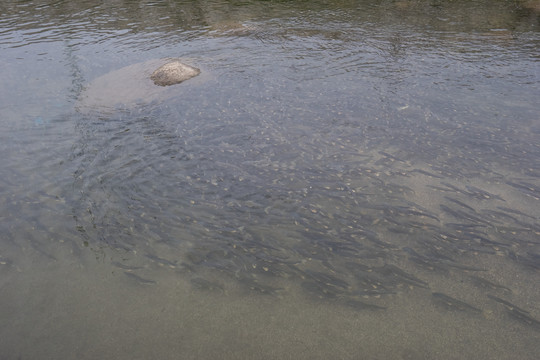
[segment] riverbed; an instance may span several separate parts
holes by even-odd
[[[536,1],[219,1],[8,1],[0,6],[0,355],[1,359],[329,359],[535,359],[540,350],[540,144],[539,76],[540,12]],[[173,57],[202,70],[199,76],[155,93],[136,82],[142,65]],[[88,93],[107,94],[90,103]]]

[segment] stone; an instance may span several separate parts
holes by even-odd
[[[157,69],[152,73],[150,77],[154,84],[160,86],[168,86],[178,84],[182,82],[200,74],[200,70],[194,67],[184,64],[177,60],[166,63]]]

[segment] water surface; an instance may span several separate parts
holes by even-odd
[[[538,3],[522,1],[391,1],[229,2],[213,1],[22,2],[5,0],[0,8],[0,152],[0,300],[0,347],[5,358],[262,358],[477,359],[534,358],[540,350],[540,255],[540,209],[539,30]],[[180,57],[203,73],[157,97],[132,99],[123,92],[125,67],[165,57]],[[84,94],[99,87],[97,78],[113,79],[112,104],[86,106]]]

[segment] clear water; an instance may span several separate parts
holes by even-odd
[[[0,6],[0,322],[1,359],[148,359],[209,358],[341,359],[535,359],[540,351],[540,129],[539,94],[540,26],[538,1],[151,1],[75,1],[5,1]],[[124,90],[131,75],[124,67],[164,57],[180,57],[203,73],[155,98],[145,97],[146,88]],[[86,92],[100,88],[98,78],[110,79],[114,107],[94,105],[85,112]]]

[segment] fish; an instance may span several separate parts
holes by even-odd
[[[283,288],[279,288],[263,284],[256,280],[256,279],[249,276],[241,276],[237,278],[241,284],[247,287],[252,291],[262,294],[267,295],[277,295],[279,291],[284,290]]]
[[[514,182],[510,181],[507,181],[506,183],[522,192],[526,195],[532,197],[537,200],[540,199],[540,189],[535,186],[535,185],[523,182],[519,183]]]
[[[513,304],[508,301],[493,295],[489,294],[488,293],[487,297],[505,306],[506,308],[511,309],[517,309],[521,312],[525,313],[529,313],[529,312],[520,308]]]
[[[358,311],[367,310],[384,310],[387,308],[386,307],[368,303],[366,303],[362,301],[351,299],[350,299],[343,302],[344,305]]]
[[[147,285],[153,285],[157,283],[156,281],[140,277],[140,276],[135,274],[131,272],[127,272],[127,271],[123,273],[128,277],[134,280],[140,284]]]
[[[491,193],[473,186],[466,185],[466,190],[467,188],[467,194],[481,200],[488,199],[497,199],[502,201],[506,201],[503,198],[498,195]]]
[[[301,287],[310,294],[315,296],[321,299],[334,299],[343,295],[343,291],[337,288],[329,286],[325,284],[315,281],[310,280],[301,282]]]
[[[506,207],[498,206],[497,208],[503,211],[526,217],[533,219],[537,219],[536,217],[532,216],[518,210],[513,209]]]
[[[111,264],[121,269],[126,270],[132,271],[135,270],[140,269],[143,267],[137,266],[132,266],[123,264],[119,262],[113,261]]]
[[[305,272],[309,277],[318,282],[328,286],[335,287],[346,290],[351,287],[347,282],[336,277],[332,275],[320,272],[308,270],[305,270]]]
[[[413,249],[409,247],[403,247],[403,250],[410,255],[408,259],[413,262],[429,270],[434,271],[439,271],[445,273],[449,271],[447,267],[441,266],[440,259],[436,259],[425,256],[420,254]]]
[[[386,277],[390,277],[409,284],[423,288],[429,288],[428,283],[418,278],[413,275],[408,273],[396,266],[391,264],[386,264],[383,266],[373,270],[381,274]]]
[[[494,210],[485,209],[481,210],[481,213],[487,215],[491,220],[496,221],[501,218],[503,218],[515,222],[519,221],[515,217],[505,213],[505,212]]]
[[[442,204],[440,204],[440,208],[445,212],[458,219],[465,220],[477,223],[485,224],[489,226],[492,226],[489,222],[478,217],[461,210],[455,210],[446,206]]]
[[[474,213],[476,213],[475,209],[468,205],[456,199],[451,198],[447,196],[444,196],[444,198],[467,209],[473,212]]]
[[[504,306],[508,314],[513,318],[527,325],[532,327],[536,330],[540,331],[540,321],[536,319],[531,316],[529,311],[522,309],[506,300],[490,294],[486,296]]]
[[[468,271],[486,271],[486,269],[484,268],[477,267],[460,264],[452,260],[441,260],[441,263],[445,264],[448,266],[458,269]]]
[[[406,163],[406,161],[402,159],[396,157],[388,153],[383,151],[379,151],[379,154],[383,155],[383,156],[392,160],[392,161],[396,161]]]
[[[144,255],[149,259],[157,263],[158,265],[163,266],[167,266],[171,268],[176,268],[177,264],[176,263],[163,258],[159,257],[155,255],[149,254]]]
[[[444,188],[439,186],[431,185],[425,185],[428,187],[438,191],[445,192],[455,192],[455,190],[454,189]]]
[[[490,281],[478,276],[471,275],[469,278],[473,284],[477,287],[484,288],[484,289],[501,290],[507,292],[512,292],[510,288],[500,285]]]
[[[508,257],[513,260],[518,262],[523,265],[531,267],[535,269],[540,269],[540,254],[529,253],[529,252],[525,255],[517,254],[513,251],[509,251],[508,253]]]
[[[217,291],[223,293],[224,291],[224,287],[220,283],[207,280],[203,278],[199,277],[195,277],[190,280],[190,282],[193,287],[199,290],[210,291]]]
[[[430,177],[442,179],[444,177],[437,175],[436,175],[430,172],[422,170],[423,169],[413,169],[413,170],[409,172],[413,173],[411,172],[416,172],[420,174],[425,175]]]
[[[507,309],[508,312],[511,317],[525,324],[534,328],[535,330],[540,331],[540,321],[539,321],[526,313],[523,312],[515,308],[511,309]]]
[[[443,306],[449,310],[454,310],[465,311],[469,312],[480,313],[481,311],[480,309],[468,304],[467,303],[449,296],[445,294],[437,292],[433,292],[432,297],[435,303]]]
[[[441,182],[441,185],[443,185],[452,190],[458,193],[460,193],[465,195],[469,194],[467,192],[453,185],[446,182]]]

